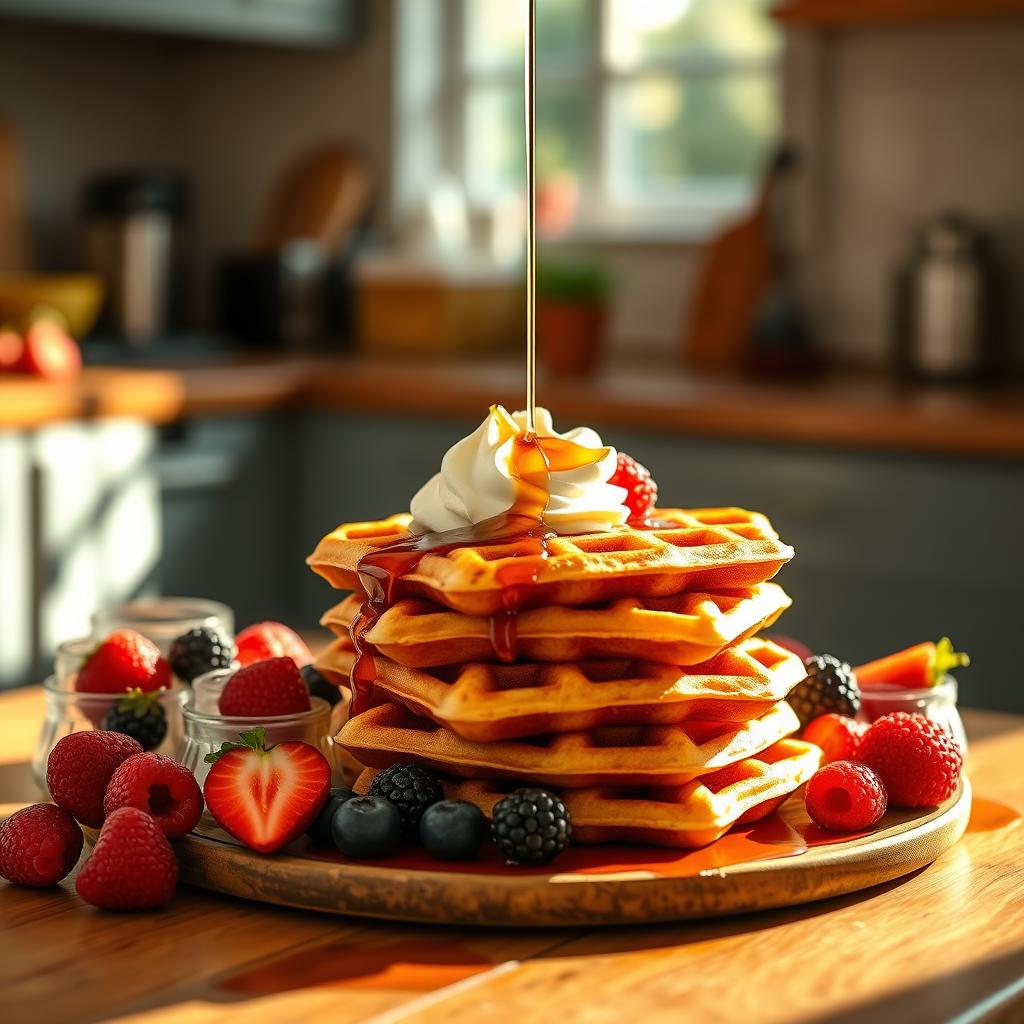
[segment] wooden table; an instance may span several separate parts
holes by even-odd
[[[70,880],[54,891],[33,891],[0,884],[0,1020],[6,1023],[108,1020],[212,1022],[404,1022],[454,1024],[482,1021],[551,1022],[727,1022],[870,1021],[877,1023],[1024,1021],[1024,717],[971,711],[967,717],[976,808],[965,839],[936,863],[904,880],[851,896],[792,909],[682,925],[593,930],[477,930],[377,924],[277,909],[183,889],[163,913],[118,915],[95,911],[79,903]],[[27,763],[41,711],[41,694],[33,689],[0,696],[0,802],[35,800]]]

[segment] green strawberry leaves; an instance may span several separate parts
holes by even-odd
[[[128,690],[117,702],[117,711],[124,713],[131,713],[133,717],[140,720],[151,714],[163,716],[164,712],[158,698],[166,692],[166,687],[152,693],[147,693],[137,687]]]
[[[269,752],[265,745],[266,730],[262,727],[258,727],[251,730],[242,731],[239,735],[241,742],[227,741],[223,742],[219,750],[213,751],[205,756],[204,761],[213,765],[221,757],[235,750],[250,750],[260,753]]]

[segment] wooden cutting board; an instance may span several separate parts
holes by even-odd
[[[773,159],[764,177],[754,206],[746,216],[728,227],[707,246],[699,273],[682,339],[682,355],[687,364],[710,368],[734,367],[740,364],[748,344],[759,305],[773,280],[775,272],[775,256],[769,229],[769,215],[777,185],[793,164],[793,154],[784,148]]]
[[[415,850],[375,863],[346,860],[334,852],[303,847],[304,840],[284,854],[262,856],[245,849],[209,822],[176,845],[182,881],[193,886],[262,902],[336,914],[436,924],[519,926],[615,925],[699,918],[800,904],[857,891],[895,879],[927,866],[962,837],[970,814],[971,792],[966,777],[957,793],[942,807],[922,812],[890,811],[877,830],[863,836],[841,837],[821,831],[808,820],[800,795],[791,798],[779,813],[745,829],[734,830],[706,849],[691,851],[620,845],[572,846],[551,868],[527,869],[505,866],[489,845],[480,860],[465,865],[440,863]]]
[[[371,176],[364,162],[343,146],[328,144],[304,155],[286,168],[273,193],[260,244],[262,251],[276,252],[289,242],[301,239],[315,242],[326,257],[333,253],[343,237],[359,222],[367,207],[372,189]]]

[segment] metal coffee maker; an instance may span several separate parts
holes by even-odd
[[[896,322],[896,347],[900,370],[907,376],[940,380],[973,380],[992,373],[996,359],[993,308],[993,280],[984,237],[966,218],[954,213],[943,213],[925,224],[919,233],[911,260],[899,274]]]
[[[84,199],[87,259],[91,269],[105,277],[109,297],[102,316],[101,327],[133,344],[145,344],[167,333],[175,324],[175,315],[180,306],[181,266],[180,235],[186,207],[185,184],[176,173],[163,171],[146,171],[99,177],[88,184]]]

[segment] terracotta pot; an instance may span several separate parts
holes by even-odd
[[[560,376],[575,376],[589,374],[597,367],[603,349],[606,315],[606,307],[602,304],[563,302],[543,300],[537,304],[537,329],[540,360],[552,374]]]

